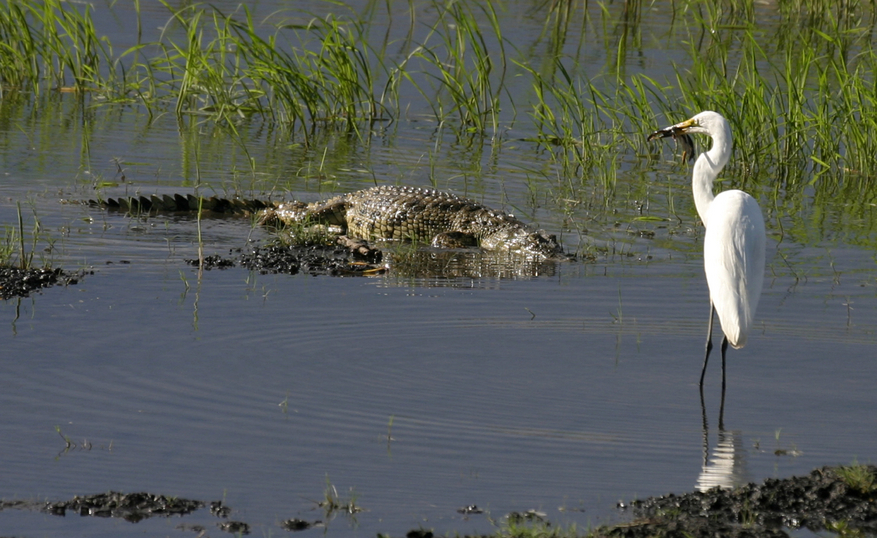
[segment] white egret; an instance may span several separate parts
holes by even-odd
[[[722,115],[711,111],[704,111],[681,123],[653,132],[648,139],[671,137],[682,142],[686,152],[690,153],[693,148],[688,133],[708,134],[713,140],[710,150],[700,154],[693,167],[692,188],[697,211],[706,229],[704,240],[704,265],[711,303],[705,358],[700,380],[701,389],[712,345],[712,333],[714,313],[718,315],[724,335],[721,346],[722,360],[722,385],[724,394],[725,380],[725,357],[728,344],[737,349],[745,345],[761,293],[763,283],[766,239],[764,221],[759,205],[751,195],[739,190],[728,190],[714,196],[712,190],[713,182],[729,160],[732,152],[732,137],[729,123]]]

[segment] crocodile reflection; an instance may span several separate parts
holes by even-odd
[[[526,257],[512,255],[507,252],[499,252],[476,249],[461,249],[453,250],[430,248],[413,249],[409,248],[398,248],[387,251],[388,265],[391,269],[388,273],[389,277],[408,278],[428,280],[427,284],[434,286],[457,285],[460,280],[473,279],[508,279],[556,276],[558,264],[557,260],[536,260]]]

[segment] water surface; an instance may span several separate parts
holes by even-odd
[[[693,489],[709,480],[703,466],[735,483],[805,473],[818,466],[872,461],[877,438],[873,423],[877,302],[869,219],[858,229],[831,203],[790,213],[768,206],[768,274],[755,332],[745,349],[730,352],[723,422],[719,431],[720,372],[717,356],[708,372],[703,413],[697,383],[702,360],[708,302],[700,255],[702,229],[695,219],[686,170],[666,157],[646,165],[641,156],[628,155],[618,164],[618,184],[603,205],[589,201],[565,210],[550,200],[551,181],[532,171],[551,167],[544,152],[524,139],[533,131],[522,120],[502,142],[469,144],[426,120],[399,122],[362,140],[333,135],[309,150],[253,131],[247,148],[257,165],[254,173],[239,146],[207,128],[183,132],[170,116],[150,122],[139,108],[85,108],[64,96],[12,107],[2,132],[0,221],[12,226],[20,204],[28,228],[36,215],[44,231],[35,258],[66,268],[94,270],[77,285],[3,303],[0,444],[4,465],[0,491],[2,499],[57,500],[114,490],[224,501],[258,535],[278,535],[280,521],[291,518],[325,521],[328,536],[401,535],[420,526],[444,533],[490,532],[508,511],[539,510],[555,524],[596,525],[626,517],[615,506],[620,501]],[[183,260],[198,257],[197,220],[186,216],[135,218],[74,203],[101,194],[194,192],[296,197],[311,201],[376,182],[446,188],[506,210],[561,236],[568,250],[596,253],[534,277],[421,278],[394,271],[372,279],[256,274],[239,268],[199,273]],[[9,535],[186,535],[176,526],[201,524],[217,535],[216,520],[206,509],[188,517],[128,522],[7,510],[0,514],[0,525]],[[271,236],[245,218],[202,221],[203,251],[222,255]],[[541,28],[526,3],[509,6],[504,22],[534,42]],[[354,515],[327,514],[316,505],[329,487],[365,510]],[[120,38],[124,7],[95,9],[113,39]],[[669,15],[644,10],[643,32],[659,31]],[[581,69],[602,69],[606,50],[595,48],[581,59]],[[146,29],[162,25],[165,16],[148,8]],[[641,46],[649,58],[664,52],[657,42]],[[486,513],[465,516],[457,510],[472,504]],[[658,70],[652,63],[631,61],[630,69]],[[253,5],[259,14],[274,11],[273,3]],[[644,210],[662,221],[635,220]],[[76,444],[67,449],[57,430]]]

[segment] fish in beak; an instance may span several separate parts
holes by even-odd
[[[672,137],[678,146],[682,147],[682,162],[694,160],[694,146],[693,141],[688,132],[691,128],[696,126],[695,119],[690,119],[683,122],[652,132],[648,137],[648,141],[663,138]]]

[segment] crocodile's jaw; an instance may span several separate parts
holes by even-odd
[[[562,249],[553,236],[548,235],[541,231],[532,232],[522,229],[505,229],[496,231],[483,237],[480,244],[482,248],[499,251],[506,251],[523,255],[530,258],[540,260],[559,259],[562,255]]]

